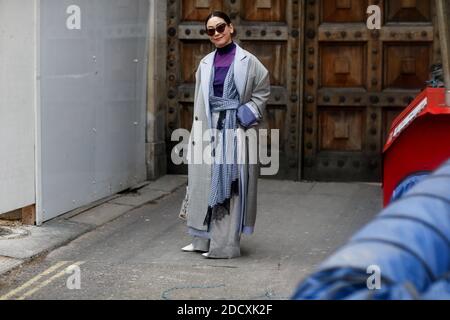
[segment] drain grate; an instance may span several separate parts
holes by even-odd
[[[0,227],[0,237],[7,236],[12,234],[12,231],[9,229],[2,227]]]
[[[0,240],[8,240],[22,238],[27,236],[31,234],[28,230],[21,228],[1,227],[0,228]]]

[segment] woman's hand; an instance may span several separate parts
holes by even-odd
[[[257,124],[258,120],[257,116],[255,115],[254,111],[252,111],[250,107],[246,105],[241,105],[238,109],[237,113],[237,117],[239,122],[243,127],[248,128]]]

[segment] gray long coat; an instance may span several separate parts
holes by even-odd
[[[237,45],[234,66],[235,83],[241,99],[241,104],[249,103],[258,108],[261,115],[264,115],[265,107],[270,95],[270,81],[268,71],[256,57]],[[188,167],[188,192],[189,200],[187,210],[188,221],[187,225],[198,230],[207,231],[208,226],[204,225],[205,218],[207,214],[209,196],[211,181],[211,165],[206,163],[200,164],[194,164],[190,161]],[[192,152],[193,145],[204,144],[198,137],[202,137],[205,131],[212,128],[212,124],[209,101],[210,82],[215,54],[216,50],[202,59],[196,74],[196,79],[193,126],[190,137],[188,155]],[[259,164],[246,164],[244,168],[247,190],[244,194],[246,206],[245,212],[244,227],[254,227],[257,213],[257,188],[259,173]],[[265,126],[264,118],[257,127],[252,127],[257,131]],[[202,132],[196,132],[200,127]]]

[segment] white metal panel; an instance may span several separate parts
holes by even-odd
[[[42,196],[39,200],[38,213],[45,221],[71,210],[130,187],[145,179],[145,143],[146,65],[148,24],[148,0],[40,0],[40,55],[41,69],[40,92],[40,115],[41,174],[39,184],[42,188]],[[82,24],[80,29],[67,29],[66,24],[68,6],[78,5]]]
[[[35,159],[34,152],[35,130],[34,120],[35,94],[35,1],[25,0],[0,0],[0,213],[4,213],[30,205],[35,203]]]

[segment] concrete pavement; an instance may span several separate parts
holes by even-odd
[[[115,219],[126,213],[143,205],[157,200],[170,194],[187,183],[187,178],[184,176],[172,175],[167,175],[155,181],[144,183],[141,188],[122,195],[116,195],[79,209],[75,210],[48,222],[39,227],[35,226],[3,226],[3,230],[9,233],[0,237],[0,274],[7,272],[32,259],[49,252],[57,248],[102,225]]]
[[[67,219],[64,223],[87,227],[91,230],[63,246],[28,262],[0,277],[0,297],[35,299],[256,299],[288,299],[299,282],[322,261],[339,247],[355,232],[374,217],[381,210],[381,190],[379,185],[359,183],[299,183],[287,181],[260,180],[257,223],[254,236],[242,238],[242,257],[231,260],[208,260],[198,254],[181,252],[180,248],[190,242],[184,223],[177,218],[185,190],[185,176],[166,176],[161,180],[150,185],[140,194],[126,195],[124,199],[117,198],[101,206]],[[68,275],[63,272],[66,267],[77,262],[81,263],[81,290],[69,290],[67,286]],[[30,287],[20,288],[26,283],[49,268],[58,264],[62,265]]]

